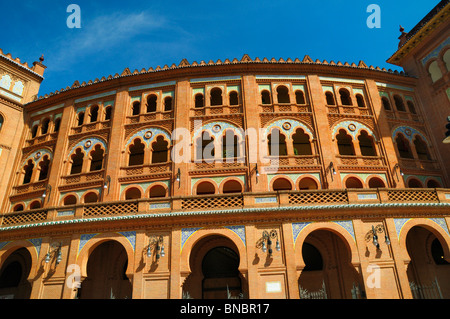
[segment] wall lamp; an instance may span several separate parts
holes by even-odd
[[[51,193],[52,188],[51,185],[47,185],[47,186],[43,194],[42,195],[42,199],[43,197],[45,202],[45,199],[48,195],[48,200],[49,200]]]
[[[258,168],[258,164],[255,165],[255,170],[256,182],[258,182],[258,177],[259,179],[260,173]]]
[[[104,190],[108,189],[108,195],[109,193],[109,189],[111,182],[111,177],[108,175],[105,180],[103,187],[103,189],[106,189]]]
[[[334,163],[332,162],[330,162],[329,168],[329,172],[330,170],[332,181],[333,179],[333,175],[336,175],[337,173],[334,167]]]
[[[273,240],[277,239],[276,240],[276,244],[275,249],[278,251],[282,250],[281,249],[280,243],[279,241],[278,234],[276,230],[271,230],[270,232],[266,231],[264,231],[260,240],[258,241],[257,245],[258,249],[260,247],[264,253],[268,252],[269,257],[272,257],[273,250],[272,247]]]
[[[399,180],[399,176],[398,178],[397,170],[399,171],[401,176],[404,176],[404,174],[401,170],[398,163],[396,163],[393,169],[395,176],[396,174],[397,180],[398,182]]]
[[[160,258],[165,256],[164,241],[163,236],[160,236],[156,238],[152,237],[149,239],[149,243],[147,249],[147,257],[150,258],[152,257],[152,249],[156,251],[156,260],[158,261]]]
[[[378,236],[377,233],[385,233],[385,243],[386,245],[390,245],[391,243],[388,236],[386,231],[383,225],[382,224],[378,224],[380,225],[374,226],[372,224],[372,230],[371,230],[367,233],[365,237],[367,242],[369,242],[371,239],[373,244],[379,251],[380,247],[380,244],[378,240]]]
[[[176,181],[179,183],[180,183],[181,177],[181,172],[179,167],[178,170],[176,177]]]
[[[51,261],[52,257],[56,255],[56,265],[58,265],[62,260],[62,253],[61,249],[62,243],[55,243],[50,246],[48,251],[45,257],[44,261],[47,265]]]

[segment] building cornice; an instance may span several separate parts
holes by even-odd
[[[358,63],[320,61],[320,60],[313,61],[309,56],[305,56],[303,60],[297,59],[270,59],[265,58],[261,60],[259,58],[251,59],[248,55],[244,55],[241,60],[235,59],[231,61],[227,59],[223,62],[219,60],[215,62],[211,61],[207,63],[205,61],[189,63],[185,58],[178,65],[174,64],[168,66],[146,69],[131,71],[127,68],[120,74],[111,75],[86,82],[75,81],[73,85],[40,97],[36,100],[25,105],[26,109],[34,109],[51,104],[58,104],[65,100],[83,96],[97,92],[104,91],[123,86],[136,86],[140,83],[144,83],[177,79],[200,77],[217,76],[217,74],[239,75],[252,74],[298,74],[307,75],[311,74],[355,77],[363,79],[368,78],[377,80],[398,82],[412,85],[416,79],[407,75],[402,71],[393,70],[371,66],[367,66],[362,60]]]
[[[402,44],[399,48],[386,62],[396,65],[401,66],[402,62],[419,44],[439,27],[446,22],[450,14],[450,2],[448,1],[442,1],[435,9],[430,12],[431,17],[427,15],[415,28],[405,35],[406,42]],[[440,6],[444,2],[448,2],[443,8],[439,10]]]
[[[332,216],[326,216],[332,219],[349,219],[348,213],[344,216],[340,216],[343,211],[363,211],[364,213],[358,214],[358,218],[372,218],[376,215],[380,217],[386,217],[386,215],[401,217],[407,216],[401,212],[392,212],[393,209],[418,208],[450,208],[450,203],[375,203],[373,204],[356,204],[334,205],[314,205],[269,207],[247,208],[241,208],[218,210],[182,211],[177,211],[165,213],[144,213],[129,215],[64,220],[33,223],[12,226],[0,227],[0,233],[11,231],[27,230],[60,226],[81,225],[122,221],[144,220],[165,219],[170,220],[170,224],[174,224],[174,218],[180,218],[187,217],[191,218],[196,217],[234,215],[239,215],[243,216],[253,214],[267,214],[265,219],[269,220],[292,219],[292,217],[280,215],[269,215],[269,213],[303,212],[303,214],[299,214],[297,219],[313,219],[317,220],[317,216],[312,216],[304,214],[306,212],[315,212],[319,211],[332,212]],[[408,210],[408,217],[412,218],[415,214]],[[417,216],[421,217],[424,213],[418,213]],[[447,209],[442,213],[446,215]],[[374,214],[373,210],[379,211]]]

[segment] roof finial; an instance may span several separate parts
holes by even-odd
[[[400,32],[403,33],[404,32],[404,28],[400,25]]]
[[[44,60],[44,55],[43,53],[39,59],[40,62],[42,63]]]

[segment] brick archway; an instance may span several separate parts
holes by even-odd
[[[246,249],[242,239],[237,234],[230,230],[225,228],[217,229],[201,229],[193,233],[181,248],[181,273],[184,278],[183,289],[183,294],[189,293],[189,295],[195,299],[203,298],[205,296],[203,290],[203,282],[204,278],[202,270],[202,263],[207,253],[216,248],[224,247],[234,252],[239,257],[239,263],[237,267],[241,284],[242,293],[248,296],[247,273],[247,262]]]

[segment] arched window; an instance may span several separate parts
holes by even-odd
[[[83,164],[84,155],[81,149],[79,148],[78,148],[75,153],[71,156],[72,162],[71,170],[70,175],[77,174],[81,173]]]
[[[132,104],[132,115],[135,116],[140,114],[141,104],[139,101],[137,101]]]
[[[450,49],[448,49],[443,56],[443,60],[446,65],[447,71],[450,71]]]
[[[442,72],[440,69],[437,61],[434,61],[429,65],[428,70],[428,71],[431,77],[433,83],[442,78]]]
[[[242,191],[242,186],[238,181],[234,180],[226,181],[223,187],[223,192],[224,194],[235,193],[241,193]]]
[[[84,198],[84,203],[94,203],[98,202],[98,195],[96,193],[92,192],[91,192],[87,194],[86,194]]]
[[[229,104],[232,105],[239,105],[239,97],[237,92],[235,91],[233,91],[229,93]]]
[[[30,206],[30,210],[40,209],[42,207],[40,201],[35,201],[31,203]]]
[[[362,131],[358,138],[361,154],[363,156],[376,156],[377,154],[375,148],[373,137],[368,135],[367,131]]]
[[[437,181],[430,179],[429,181],[428,179],[427,186],[429,188],[440,188],[441,186]]]
[[[287,179],[283,178],[279,178],[275,180],[272,186],[274,192],[275,191],[281,191],[292,190],[292,185]]]
[[[75,205],[77,204],[77,199],[75,195],[69,195],[65,197],[64,200],[63,204],[64,206]]]
[[[345,89],[340,89],[339,92],[342,105],[347,105],[351,106],[352,104],[352,103],[349,91]]]
[[[449,264],[444,258],[444,251],[439,239],[435,238],[432,242],[431,247],[431,254],[435,264],[438,265],[449,265]]]
[[[287,154],[286,138],[285,137],[283,133],[282,135],[279,129],[274,129],[268,137],[268,139],[269,155],[274,156],[286,156]]]
[[[161,198],[166,197],[166,189],[161,185],[156,185],[151,188],[150,191],[149,197],[152,198]]]
[[[53,131],[56,132],[58,132],[60,128],[61,120],[61,118],[57,118],[54,123],[54,127]]]
[[[31,138],[35,138],[37,136],[38,126],[36,125],[32,127],[31,132]]]
[[[334,96],[332,92],[327,91],[325,94],[326,100],[327,105],[335,105],[335,103]]]
[[[347,179],[345,184],[346,186],[346,188],[363,188],[363,186],[362,182],[358,179],[354,177],[351,177]]]
[[[353,141],[351,136],[347,134],[345,130],[340,130],[338,135],[336,137],[339,153],[341,155],[355,155],[355,153],[353,145]]]
[[[310,244],[305,242],[302,247],[302,254],[305,265],[305,266],[302,271],[319,271],[323,270],[323,259],[321,254],[319,250],[314,246]]]
[[[103,161],[104,151],[101,147],[100,145],[96,145],[91,153],[91,163],[90,170],[91,172],[94,171],[102,170],[103,166]]]
[[[106,106],[105,113],[105,121],[107,121],[111,120],[112,114],[112,108],[113,107],[109,106],[107,108]]]
[[[149,113],[156,112],[157,108],[157,96],[154,94],[152,94],[147,97],[147,113]]]
[[[0,115],[0,131],[1,131],[4,121],[4,119],[2,115]]]
[[[90,122],[92,123],[97,121],[98,120],[98,116],[99,108],[96,104],[95,106],[91,107],[90,112]]]
[[[166,97],[164,100],[164,106],[165,106],[164,110],[167,111],[171,111],[173,107],[173,101],[172,97]]]
[[[390,103],[388,98],[384,97],[382,97],[382,101],[384,109],[388,111],[391,111],[391,108]]]
[[[369,186],[369,188],[384,188],[386,187],[384,182],[379,178],[374,177],[370,179],[368,184]]]
[[[50,162],[50,161],[47,155],[45,155],[43,159],[39,164],[40,168],[39,181],[47,179],[49,170]]]
[[[197,186],[197,187],[196,191],[197,195],[210,195],[215,194],[215,189],[214,185],[210,182],[206,181],[202,182]]]
[[[263,105],[267,105],[272,104],[271,99],[271,95],[269,91],[265,90],[261,92],[261,101]]]
[[[160,163],[164,163],[168,161],[168,143],[164,138],[163,136],[158,136],[155,141],[152,145],[152,162],[153,164]]]
[[[312,150],[309,135],[305,134],[303,129],[299,128],[293,136],[293,146],[295,155],[312,155]]]
[[[31,180],[34,168],[34,162],[30,159],[27,164],[24,168],[24,175],[23,184],[27,184],[31,182]]]
[[[278,86],[277,89],[277,95],[278,103],[290,103],[289,91],[287,87],[283,86]]]
[[[24,211],[24,207],[23,204],[18,204],[14,206],[13,211],[16,212],[20,211]]]
[[[131,200],[140,199],[141,197],[141,192],[138,188],[134,187],[129,189],[128,189],[125,194],[125,200]]]
[[[412,154],[409,142],[402,134],[398,134],[396,141],[398,151],[401,158],[407,158],[411,159],[413,158],[413,154]]]
[[[219,88],[213,88],[210,93],[210,105],[213,106],[218,106],[223,105],[222,92],[223,91]]]
[[[133,166],[142,165],[144,164],[144,153],[145,145],[146,144],[142,143],[140,139],[136,139],[132,145],[130,145],[129,150],[129,166]]]
[[[424,160],[431,160],[426,142],[422,140],[422,139],[418,134],[414,140],[414,143],[417,155],[418,155],[419,159]]]
[[[222,139],[222,152],[223,158],[239,158],[240,156],[238,141],[238,137],[235,135],[233,131],[229,130],[228,129]]]
[[[318,186],[315,180],[311,178],[307,177],[303,178],[302,178],[299,183],[299,189],[302,190],[307,190],[318,189]]]
[[[77,126],[82,126],[84,122],[84,117],[85,113],[84,112],[80,112],[79,114],[78,112],[77,119]]]
[[[412,178],[408,181],[408,188],[422,188],[423,186],[421,182],[418,179]]]
[[[197,140],[196,143],[196,159],[200,161],[203,160],[205,161],[214,159],[215,153],[214,142],[214,138],[206,131],[205,130]]]
[[[299,90],[295,91],[296,100],[296,104],[302,105],[306,104],[305,100],[305,96],[303,91]]]
[[[396,109],[399,111],[406,112],[405,106],[403,100],[399,95],[395,95],[394,97],[394,101],[396,106]]]
[[[366,107],[364,98],[361,94],[357,94],[356,97],[358,107],[365,107],[365,105]]]
[[[44,135],[48,133],[48,131],[50,119],[47,118],[43,120],[41,128],[41,135]]]
[[[204,98],[203,94],[199,93],[195,95],[195,108],[200,108],[204,107]]]
[[[416,114],[416,110],[413,102],[411,101],[407,101],[407,104],[409,112],[413,114]]]

